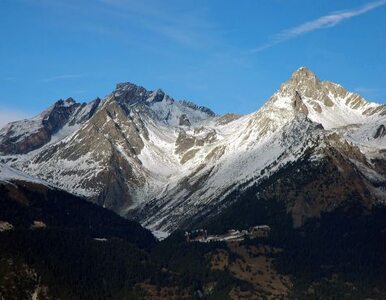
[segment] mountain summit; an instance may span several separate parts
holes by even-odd
[[[91,201],[138,221],[152,229],[170,232],[177,228],[184,228],[203,223],[206,217],[218,214],[252,188],[259,190],[260,196],[282,198],[296,226],[301,226],[307,219],[319,216],[322,212],[332,210],[354,198],[368,209],[386,200],[384,169],[386,170],[385,156],[386,142],[385,136],[386,106],[372,103],[334,83],[321,80],[307,68],[302,67],[295,72],[257,112],[242,116],[230,115],[218,116],[209,109],[187,101],[177,101],[161,90],[150,91],[131,83],[119,83],[114,91],[103,100],[98,99],[87,104],[79,104],[71,99],[59,101],[34,119],[10,123],[0,131],[0,150],[3,162],[31,176],[44,180],[67,191],[87,197]]]
[[[305,82],[310,81],[315,83],[320,81],[312,71],[306,67],[301,67],[292,73],[291,78],[292,81],[300,83],[301,82]]]

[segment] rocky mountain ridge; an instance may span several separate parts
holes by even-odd
[[[65,135],[69,134],[79,128],[79,126],[91,118],[100,105],[101,100],[98,98],[88,104],[84,103],[81,104],[76,102],[71,98],[64,100],[59,100],[52,106],[37,116],[31,119],[13,122],[8,124],[0,130],[0,153],[7,154],[26,154],[43,146],[50,142],[54,142],[59,140]],[[59,136],[55,137],[56,133]]]
[[[253,186],[257,187],[282,169],[303,161],[310,165],[326,165],[337,174],[337,182],[345,184],[350,191],[333,193],[328,191],[328,178],[299,187],[301,196],[292,196],[287,206],[296,226],[300,226],[308,218],[317,216],[323,211],[331,210],[354,195],[367,206],[386,201],[386,176],[385,137],[386,110],[385,106],[368,102],[360,96],[349,92],[337,84],[319,80],[308,68],[299,68],[257,112],[242,116],[231,115],[217,116],[209,109],[197,106],[188,101],[176,101],[161,90],[148,91],[142,87],[127,83],[118,84],[116,89],[102,101],[93,102],[83,106],[68,100],[61,105],[60,116],[55,127],[46,125],[47,113],[29,121],[11,123],[0,131],[0,151],[3,161],[26,174],[42,179],[66,190],[86,197],[96,203],[139,221],[151,229],[169,232],[196,223],[204,216],[216,215],[238,199],[228,197],[236,190],[240,192]],[[26,131],[16,137],[14,127],[23,127],[24,122],[41,122],[40,130],[49,133],[35,143],[35,133]],[[309,207],[305,200],[307,188],[325,192],[326,196],[322,200],[313,195],[314,203]],[[66,128],[72,128],[58,139],[52,138]]]

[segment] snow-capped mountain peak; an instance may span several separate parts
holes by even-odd
[[[135,107],[140,110],[144,110],[154,118],[169,125],[176,126],[184,125],[189,126],[191,125],[215,116],[215,114],[209,109],[205,107],[196,105],[189,101],[177,101],[168,95],[161,89],[157,89],[153,91],[149,91],[142,87],[131,83],[119,83],[111,95],[120,103],[128,109]]]
[[[321,80],[307,68],[302,67],[295,72],[257,112],[242,116],[230,115],[218,116],[209,109],[186,100],[182,101],[175,100],[160,89],[152,91],[131,83],[119,83],[114,91],[102,101],[98,99],[88,104],[78,104],[73,99],[61,100],[36,118],[8,125],[0,131],[0,150],[7,154],[5,161],[12,161],[11,165],[34,177],[41,178],[68,191],[82,195],[103,206],[135,218],[153,229],[171,230],[174,225],[179,226],[209,210],[228,205],[223,200],[236,189],[240,191],[247,186],[257,185],[277,172],[282,168],[306,157],[315,163],[330,155],[347,169],[359,168],[360,180],[370,178],[364,185],[370,185],[374,177],[378,183],[383,180],[383,175],[378,173],[385,167],[380,164],[376,166],[369,162],[379,161],[386,146],[385,106],[368,102],[358,95],[347,91],[341,85]],[[23,127],[22,134],[13,135],[15,126]],[[296,212],[301,215],[297,220],[301,223],[303,205]],[[37,131],[28,131],[32,124],[37,124]],[[374,193],[383,193],[374,186]],[[48,133],[39,138],[42,133]]]
[[[353,124],[360,124],[366,122],[366,120],[380,118],[386,115],[386,106],[366,101],[364,98],[357,94],[348,91],[340,85],[329,81],[321,81],[313,72],[303,66],[294,72],[288,81],[281,85],[280,89],[272,96],[268,103],[273,102],[278,106],[289,109],[291,108],[292,99],[296,97],[304,102],[303,112],[307,111],[308,117],[312,120],[323,125],[327,129],[336,128]]]
[[[163,101],[165,97],[169,97],[160,89],[153,91],[147,91],[144,87],[128,82],[124,83],[118,83],[115,90],[112,94],[117,98],[117,100],[125,103],[130,105],[133,104],[143,103],[150,102],[158,102]]]
[[[287,90],[291,90],[288,92],[292,94],[292,90],[298,91],[301,94],[305,96],[311,96],[310,92],[320,89],[321,85],[321,81],[319,79],[312,71],[305,67],[302,67],[293,72],[290,78],[286,83],[281,86],[281,90],[284,95]]]

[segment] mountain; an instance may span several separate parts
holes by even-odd
[[[56,142],[78,129],[81,125],[91,117],[97,109],[100,103],[100,98],[88,103],[76,103],[71,97],[66,100],[60,100],[43,112],[34,118],[10,123],[0,130],[0,152],[7,155],[18,154],[25,154],[41,147],[47,144]]]
[[[0,132],[1,144],[2,161],[26,174],[39,178],[68,191],[86,197],[91,201],[140,222],[152,230],[170,232],[177,228],[200,226],[205,220],[220,213],[238,199],[233,195],[260,186],[287,168],[303,180],[296,180],[297,176],[278,178],[269,192],[277,198],[285,195],[287,210],[291,213],[295,226],[301,226],[309,218],[318,217],[322,212],[332,210],[354,197],[368,208],[385,201],[385,153],[386,143],[385,134],[386,106],[372,103],[334,83],[319,80],[308,68],[299,68],[257,112],[242,116],[229,114],[217,117],[210,109],[195,105],[188,101],[176,101],[161,90],[150,91],[130,83],[119,83],[115,90],[103,100],[80,106],[71,100],[57,104],[36,118],[9,124]],[[35,129],[18,131],[13,128],[28,128],[22,124],[40,124],[41,131],[49,131],[45,121],[56,108],[67,110],[66,106],[71,107],[58,124],[56,133],[49,139],[30,145],[36,134]],[[14,150],[18,148],[32,150],[27,153]],[[77,113],[81,106],[86,113]],[[293,168],[299,165],[299,171]]]
[[[334,83],[321,80],[307,68],[299,68],[258,111],[247,115],[228,114],[219,116],[209,109],[186,101],[175,100],[160,90],[150,91],[131,83],[119,83],[115,90],[103,99],[80,105],[72,99],[59,101],[35,118],[11,123],[0,130],[0,298],[9,299],[246,299],[385,299],[386,263],[384,254],[386,250],[386,107],[372,103]],[[181,230],[223,235],[230,230],[248,230],[257,225],[267,225],[270,229],[269,235],[242,240],[205,243],[191,242]],[[160,242],[144,226],[156,235],[165,239]]]
[[[161,139],[166,143],[175,136],[175,132],[169,129],[187,125],[195,124],[203,120],[214,117],[214,113],[206,108],[197,106],[188,101],[175,101],[160,90],[150,92],[141,87],[129,83],[117,84],[117,89],[103,101],[90,118],[75,130],[58,141],[45,144],[39,151],[32,151],[25,155],[15,156],[13,152],[3,152],[9,160],[18,160],[14,165],[29,174],[43,178],[69,191],[88,197],[98,204],[119,211],[128,207],[143,198],[139,193],[149,185],[148,180],[152,174],[143,167],[143,163],[138,156],[146,151],[145,147],[152,147],[156,150],[160,145],[153,146],[154,140],[150,140],[149,134],[162,135]],[[17,126],[11,124],[4,129]]]

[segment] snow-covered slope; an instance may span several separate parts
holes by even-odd
[[[308,69],[303,67],[297,70],[287,82],[282,85],[280,89],[271,99],[273,101],[282,101],[292,97],[296,92],[300,95],[303,102],[309,118],[313,121],[322,124],[325,129],[330,129],[353,124],[360,124],[375,120],[386,115],[386,108],[384,105],[368,102],[359,95],[348,91],[338,84],[326,81],[321,81]]]
[[[386,168],[385,158],[386,140],[386,108],[382,105],[371,103],[333,83],[320,81],[312,72],[305,68],[299,68],[280,88],[259,111],[245,116],[229,115],[217,116],[210,110],[187,101],[176,101],[161,90],[150,91],[130,83],[118,84],[116,89],[100,103],[83,106],[84,113],[71,112],[71,116],[88,116],[81,121],[69,122],[69,116],[57,132],[36,149],[25,154],[3,156],[3,160],[26,173],[48,181],[73,193],[84,195],[92,201],[138,220],[152,229],[169,232],[213,211],[219,211],[230,204],[227,195],[259,184],[285,167],[307,157],[312,163],[325,160],[350,174],[355,174],[374,196],[375,201],[381,201],[385,191],[382,185]],[[13,141],[9,124],[2,132],[8,132],[7,148]],[[33,132],[19,130],[17,136],[31,136]],[[41,124],[40,117],[26,122]]]
[[[37,183],[45,185],[49,185],[48,183],[40,179],[30,176],[25,173],[11,167],[10,166],[3,163],[0,163],[0,183],[3,182],[11,182],[15,180],[22,181]]]
[[[321,159],[325,154],[324,148],[334,147],[344,153],[348,161],[359,161],[363,168],[364,176],[368,176],[374,168],[371,164],[360,162],[363,157],[358,158],[357,147],[363,149],[362,145],[384,149],[384,140],[375,141],[374,136],[381,123],[385,120],[385,106],[366,102],[360,96],[347,92],[341,86],[327,82],[321,82],[315,75],[305,68],[300,68],[292,76],[267,102],[258,112],[231,120],[223,124],[216,119],[207,122],[199,128],[180,130],[175,144],[174,163],[180,158],[180,167],[175,163],[179,171],[170,175],[161,185],[164,188],[136,208],[129,216],[135,216],[147,226],[158,230],[163,229],[169,231],[184,225],[186,221],[201,215],[210,210],[221,210],[220,207],[230,205],[222,201],[231,191],[244,189],[257,184],[284,166],[296,160],[313,150],[312,160]],[[162,156],[158,160],[152,159],[152,173],[156,173],[162,163]],[[334,142],[335,134],[339,134],[345,142]],[[375,151],[375,157],[385,158],[383,152]],[[378,140],[384,136],[382,129],[378,129]],[[385,181],[382,173],[376,181]],[[385,196],[381,190],[381,194],[381,198]]]
[[[85,103],[82,104],[75,102],[71,97],[66,100],[60,100],[43,112],[33,118],[14,122],[8,124],[0,130],[0,154],[6,155],[25,154],[41,147],[49,143],[54,143],[77,130],[79,126],[89,119],[98,108],[101,100],[97,99],[87,104]]]
[[[151,108],[149,112],[152,116],[152,117],[168,125],[174,126],[183,125],[188,126],[196,124],[210,117],[214,117],[215,115],[213,111],[205,107],[195,105],[195,104],[189,101],[176,101],[166,94],[160,89],[153,91],[148,91],[144,88],[130,83],[119,83],[112,95],[118,102],[124,104],[129,109],[133,109],[135,106],[139,111],[145,107]]]
[[[149,156],[157,155],[164,157],[168,150],[173,154],[178,128],[189,128],[195,124],[215,118],[215,114],[210,110],[204,107],[199,107],[188,101],[175,101],[160,90],[148,91],[141,87],[129,83],[117,84],[117,89],[105,99],[85,122],[76,123],[66,135],[60,135],[63,130],[71,126],[65,126],[40,148],[23,155],[11,155],[3,156],[3,160],[10,161],[13,165],[29,174],[49,181],[73,193],[85,196],[106,207],[119,211],[139,202],[145,201],[149,195],[158,193],[160,185],[166,182],[162,174],[168,170],[160,170],[158,161],[158,170],[153,171],[151,167],[146,168],[146,150]],[[177,174],[180,163],[177,156],[172,157],[168,161],[169,172]],[[170,149],[161,145],[170,144]],[[143,159],[138,158],[142,153]]]

